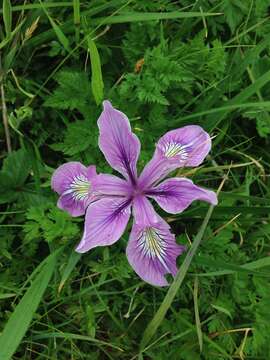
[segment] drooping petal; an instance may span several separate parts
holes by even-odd
[[[130,196],[132,192],[132,187],[130,183],[125,180],[113,175],[105,174],[98,174],[93,181],[93,192],[97,198],[101,198],[105,196],[108,197],[130,197]]]
[[[141,195],[140,196],[136,196],[133,200],[133,213],[136,224],[143,225],[141,226],[146,226],[150,224],[157,223],[159,220],[159,216],[155,211],[152,205],[148,199],[145,196]]]
[[[89,205],[86,212],[84,232],[82,239],[76,249],[77,252],[84,253],[94,247],[101,246],[111,245],[119,239],[123,233],[129,220],[131,203],[130,200],[124,199],[123,198],[119,199],[104,198]]]
[[[168,175],[168,173],[180,167],[194,167],[200,165],[211,149],[211,139],[208,133],[203,130],[200,126],[194,125],[190,125],[178,129],[167,132],[164,136],[161,137],[157,144],[153,158],[145,167],[140,177],[139,182],[143,187],[147,187],[156,183]]]
[[[184,178],[172,178],[167,180],[166,180],[148,192],[146,195],[156,200],[160,207],[167,212],[174,214],[179,213],[186,209],[192,202],[196,200],[200,200],[205,201],[213,205],[217,205],[217,197],[216,193],[210,190],[205,189],[195,185],[191,180]]]
[[[78,162],[69,162],[62,165],[56,169],[52,177],[51,182],[51,186],[53,190],[57,192],[60,196],[57,205],[60,208],[69,212],[71,216],[79,216],[84,214],[87,206],[88,206],[92,199],[91,195],[92,187],[92,182],[96,175],[96,171],[95,166],[91,166],[87,167]]]
[[[129,121],[125,114],[115,109],[108,100],[103,102],[104,109],[98,120],[98,124],[100,132],[99,142],[99,146],[107,161],[112,167],[123,175],[126,179],[130,179],[131,183],[135,183],[137,175],[136,165],[140,150],[140,142],[136,135],[132,133]]]
[[[184,251],[184,247],[176,244],[174,234],[171,233],[169,225],[160,217],[155,212],[152,206],[145,197],[141,204],[139,199],[135,205],[135,219],[130,236],[127,248],[127,257],[130,264],[138,275],[145,281],[153,285],[160,286],[164,286],[169,285],[164,275],[170,273],[175,276],[177,272],[176,258]],[[139,210],[145,213],[140,214]]]

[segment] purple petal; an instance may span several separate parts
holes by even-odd
[[[87,207],[92,200],[92,182],[96,175],[96,171],[95,166],[89,166],[88,168],[78,162],[70,162],[64,164],[57,168],[53,174],[51,181],[51,186],[53,190],[57,192],[60,196],[57,205],[60,208],[69,212],[71,216],[79,216],[84,214]]]
[[[145,194],[156,200],[160,207],[167,212],[174,214],[182,212],[185,209],[195,200],[200,200],[208,202],[215,206],[217,203],[217,197],[215,192],[200,187],[193,184],[191,180],[183,178],[173,178],[166,180]]]
[[[98,120],[98,124],[100,132],[99,142],[99,146],[107,161],[112,167],[123,175],[126,179],[130,179],[131,183],[135,183],[137,175],[136,165],[140,150],[140,143],[136,135],[132,133],[129,121],[126,115],[114,108],[109,101],[104,101],[103,104],[104,109]]]
[[[184,247],[176,244],[175,237],[170,231],[169,225],[160,217],[156,214],[152,206],[146,198],[137,200],[134,204],[135,210],[135,219],[128,244],[127,249],[127,257],[130,264],[138,275],[145,281],[153,285],[160,286],[164,286],[169,285],[164,275],[170,273],[175,276],[177,272],[176,259],[184,250]],[[142,214],[139,213],[142,209]],[[143,222],[141,216],[141,214],[143,217]]]
[[[133,199],[133,213],[135,220],[136,224],[142,225],[146,225],[156,223],[158,222],[160,217],[159,216],[155,211],[152,205],[148,199],[145,196],[139,195]]]
[[[130,183],[123,179],[117,177],[117,176],[106,174],[98,174],[93,181],[93,193],[94,193],[96,197],[100,198],[104,196],[115,197],[130,197],[132,192],[132,187]]]
[[[200,126],[194,125],[190,125],[174,130],[168,132],[158,141],[154,155],[151,161],[147,164],[142,173],[139,180],[140,185],[144,188],[146,188],[167,176],[170,172],[180,167],[186,167],[184,166],[192,167],[197,166],[202,163],[202,162],[209,152],[211,148],[211,140],[209,134],[203,130]]]
[[[124,231],[128,222],[130,215],[130,201],[126,199],[115,199],[104,198],[88,206],[86,213],[84,233],[81,241],[76,249],[77,252],[84,253],[94,247],[101,246],[111,245],[117,241],[120,238]]]

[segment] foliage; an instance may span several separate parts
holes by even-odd
[[[269,247],[270,232],[269,219],[269,153],[270,117],[269,113],[270,49],[269,0],[228,0],[217,2],[206,0],[173,2],[168,0],[127,2],[123,1],[17,2],[4,0],[0,16],[4,17],[0,27],[0,74],[1,96],[1,112],[10,132],[12,151],[7,152],[5,127],[1,124],[0,223],[0,319],[1,329],[19,328],[15,335],[4,329],[2,341],[8,344],[5,354],[0,347],[0,358],[13,353],[14,359],[168,359],[178,360],[203,359],[268,359],[270,354],[269,281],[270,274]],[[98,130],[96,121],[101,111],[100,103],[102,95],[127,114],[143,146],[139,166],[140,170],[151,157],[158,137],[171,129],[188,124],[199,124],[213,135],[213,150],[200,169],[184,169],[176,174],[191,177],[197,184],[217,190],[222,180],[226,179],[202,242],[189,268],[183,284],[151,342],[139,353],[139,345],[144,331],[165,297],[167,289],[154,288],[142,282],[131,269],[124,254],[130,227],[116,245],[109,248],[97,248],[82,256],[75,255],[74,248],[83,233],[83,219],[71,217],[56,207],[57,198],[50,188],[50,178],[55,168],[66,161],[80,161],[86,164],[96,164],[98,172],[109,171],[98,146]],[[186,212],[175,216],[162,215],[169,221],[179,241],[189,249],[207,212],[207,206],[195,202]],[[167,19],[159,20],[165,13],[170,13]],[[194,316],[196,305],[200,320]],[[183,256],[178,259],[179,265],[183,262]],[[149,20],[154,12],[156,20]],[[200,335],[203,344],[200,353]]]

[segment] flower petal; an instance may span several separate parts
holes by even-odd
[[[156,183],[168,175],[168,173],[180,167],[192,167],[200,165],[211,149],[211,139],[208,133],[203,130],[200,126],[194,125],[190,125],[175,130],[169,131],[158,141],[154,155],[151,161],[147,164],[142,173],[138,182],[145,188]]]
[[[174,214],[179,213],[186,209],[192,202],[196,200],[200,200],[208,202],[215,206],[218,203],[216,193],[210,190],[205,189],[195,185],[191,180],[184,178],[172,178],[167,180],[166,180],[153,189],[146,193],[146,195],[156,200],[160,207],[167,212]]]
[[[99,246],[111,245],[119,239],[123,233],[129,220],[131,203],[130,200],[124,199],[118,199],[104,198],[90,205],[87,209],[86,213],[84,233],[81,241],[75,250],[80,253],[84,253],[93,248]]]
[[[113,175],[105,174],[98,174],[93,181],[93,193],[94,193],[96,197],[101,198],[104,196],[115,197],[130,197],[132,190],[131,184],[125,180]]]
[[[153,285],[160,286],[166,286],[168,283],[164,275],[170,273],[175,276],[177,272],[176,260],[178,256],[184,251],[184,247],[176,244],[174,234],[171,233],[169,225],[160,217],[155,212],[148,200],[144,198],[143,203],[134,205],[135,207],[140,206],[139,209],[146,209],[144,216],[143,214],[144,221],[140,221],[139,216],[140,218],[139,212],[135,210],[135,220],[132,229],[127,248],[127,257],[130,264],[138,275],[145,281]],[[148,223],[146,220],[148,216]]]
[[[137,196],[133,199],[133,213],[135,220],[136,224],[143,225],[147,226],[147,225],[151,224],[156,223],[158,222],[160,217],[159,216],[155,211],[152,205],[148,199],[144,196],[141,195]]]
[[[69,162],[62,165],[56,169],[52,177],[51,182],[51,186],[53,190],[57,192],[60,196],[57,205],[60,208],[69,212],[71,216],[79,216],[84,214],[87,207],[92,200],[91,194],[92,188],[92,180],[97,176],[95,166],[89,166],[88,168],[78,162]]]
[[[136,165],[140,150],[140,143],[136,135],[132,133],[129,121],[125,114],[115,109],[108,100],[103,102],[104,109],[98,120],[98,124],[100,132],[99,142],[99,146],[107,161],[112,167],[123,175],[126,179],[130,179],[131,183],[135,183],[137,175]]]

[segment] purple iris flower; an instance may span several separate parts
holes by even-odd
[[[169,273],[175,276],[177,272],[176,258],[184,251],[184,246],[178,245],[175,240],[175,235],[171,233],[169,224],[156,213],[149,199],[154,199],[162,209],[171,214],[181,213],[185,209],[195,200],[202,200],[217,205],[217,198],[215,192],[196,186],[190,179],[176,177],[163,180],[172,171],[180,167],[194,167],[200,165],[211,149],[211,140],[208,134],[199,126],[191,125],[167,132],[158,142],[153,157],[138,177],[136,166],[140,151],[140,142],[136,135],[132,132],[129,121],[125,114],[115,109],[108,100],[103,102],[103,110],[98,121],[100,133],[99,140],[99,146],[110,166],[124,177],[122,178],[107,174],[97,174],[94,166],[86,167],[78,162],[69,162],[59,167],[54,173],[52,179],[52,188],[59,194],[58,207],[67,211],[73,216],[78,216],[85,213],[85,224],[83,237],[75,250],[80,253],[84,253],[93,248],[99,246],[112,245],[123,235],[132,211],[134,219],[126,252],[129,262],[139,276],[148,283],[158,286],[169,285],[164,275]]]

